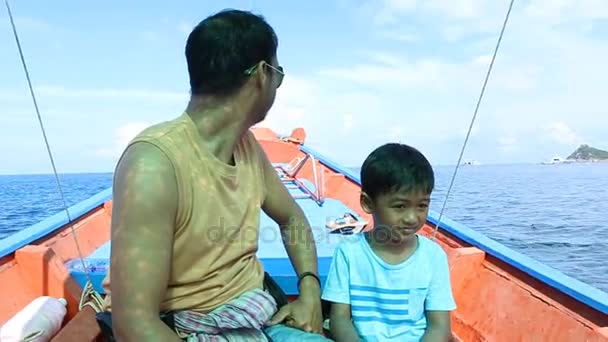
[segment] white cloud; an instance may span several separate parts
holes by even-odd
[[[483,158],[502,161],[499,151],[517,160],[535,160],[538,156],[529,152],[533,149],[552,150],[555,144],[571,145],[586,142],[591,144],[602,139],[602,133],[608,129],[607,101],[602,93],[608,74],[605,58],[608,53],[608,41],[592,34],[605,28],[606,24],[595,19],[608,17],[608,1],[579,0],[532,1],[527,4],[515,4],[480,109],[470,145],[479,142],[478,150],[487,153]],[[410,51],[402,46],[366,54],[366,59],[324,68],[319,74],[323,82],[338,82],[345,90],[356,86],[381,98],[373,114],[381,124],[363,124],[361,129],[353,129],[353,134],[369,134],[377,130],[385,133],[384,140],[403,138],[415,145],[423,144],[435,152],[442,143],[453,143],[464,137],[510,1],[461,0],[399,1],[387,0],[365,4],[365,13],[378,19],[372,26],[380,36],[390,32],[395,39],[400,35],[415,37],[418,33],[402,23],[423,23],[419,31],[425,34],[425,49]],[[353,110],[353,118],[360,121],[365,114],[362,110]],[[453,45],[444,49],[446,39]],[[446,160],[445,153],[438,159]]]
[[[389,141],[396,142],[400,142],[400,143],[407,139],[406,132],[406,131],[403,126],[399,125],[395,125],[397,126],[392,126],[388,128],[388,132],[387,136]]]
[[[451,25],[446,27],[443,31],[443,35],[445,39],[449,42],[455,42],[460,40],[466,36],[467,32],[465,28],[465,27],[457,25]]]
[[[373,17],[373,21],[378,24],[386,24],[393,23],[396,19],[397,15],[409,12],[416,8],[416,0],[385,0]]]
[[[497,141],[501,149],[505,152],[510,152],[514,150],[516,148],[518,141],[514,136],[509,135],[505,136],[499,137]]]
[[[14,14],[15,10],[13,7],[13,18],[15,22],[18,32],[23,30],[42,31],[48,31],[54,28],[47,22],[36,18],[17,15]],[[8,24],[10,20],[8,16],[5,11],[4,4],[3,7],[4,12],[0,17],[0,21],[4,21]],[[11,33],[12,36],[12,30]],[[10,38],[13,39],[13,37]]]
[[[117,128],[114,134],[114,139],[110,146],[98,149],[95,152],[96,155],[101,157],[108,158],[113,160],[117,160],[120,156],[129,143],[136,135],[142,131],[147,127],[150,126],[150,123],[144,122],[131,122],[121,126]]]
[[[482,34],[495,40],[496,35],[499,31],[509,5],[509,0],[501,1],[475,0],[382,0],[366,2],[359,12],[362,17],[371,17],[374,24],[383,31],[390,29],[396,37],[400,32],[395,32],[395,28],[406,26],[414,20],[418,29],[428,34],[436,34],[444,40],[452,43],[472,37],[477,38]],[[592,20],[608,18],[608,1],[602,0],[531,0],[524,2],[515,2],[506,35],[513,35],[514,30],[525,33],[535,28],[554,29],[559,25],[570,24],[578,24],[581,32],[590,32],[593,28]],[[411,27],[405,33],[412,34]]]
[[[195,25],[193,25],[184,21],[181,21],[177,26],[177,31],[185,35],[189,35],[193,29]]]
[[[482,15],[485,5],[489,1],[479,0],[429,0],[425,1],[420,1],[420,3],[430,10],[436,12],[452,17],[459,18],[473,18]]]
[[[413,14],[423,14],[433,16],[441,16],[451,20],[469,20],[482,18],[494,9],[503,4],[496,1],[478,0],[382,0],[384,1],[371,2],[365,5],[366,10],[374,7],[375,11],[372,16],[374,22],[380,25],[395,24],[401,16]]]
[[[476,63],[486,66],[491,62],[492,58],[492,56],[490,55],[481,55],[474,58],[473,62]]]
[[[277,91],[275,102],[264,121],[258,124],[258,126],[271,128],[279,133],[287,133],[297,126],[301,126],[314,115],[313,108],[316,107],[321,95],[313,82],[290,75],[286,75],[281,86]]]
[[[343,114],[343,126],[342,128],[345,133],[346,133],[350,132],[353,128],[354,124],[353,114],[349,113],[345,113],[347,114]]]
[[[462,138],[463,139],[465,138],[469,129],[471,118],[472,120],[472,112],[469,119],[466,121],[466,125],[465,127],[465,122],[463,122],[462,128],[457,130]],[[475,121],[472,128],[471,129],[470,138],[475,137],[480,131],[480,126],[479,121]]]
[[[327,58],[320,71],[286,76],[275,103],[266,120],[259,124],[288,135],[295,126],[306,128],[308,142],[321,147],[322,151],[346,164],[355,165],[367,151],[388,140],[406,142],[429,152],[431,160],[454,162],[469,124],[509,1],[465,0],[387,0],[383,1],[367,1],[362,11],[371,39],[367,45],[363,34],[355,47],[365,53],[346,51],[336,59]],[[608,51],[608,41],[594,38],[604,24],[594,19],[607,17],[608,0],[531,0],[515,4],[467,150],[483,162],[504,161],[504,153],[516,160],[538,158],[524,154],[538,147],[552,152],[556,143],[565,148],[588,137],[590,145],[602,138],[608,126],[607,103],[603,94],[608,73],[605,62]],[[98,153],[113,158],[122,151],[129,137],[148,122],[182,109],[188,98],[188,92],[127,88],[81,89],[47,86],[37,88],[42,104],[48,106],[51,101],[69,103],[72,110],[77,100],[88,106],[96,102],[98,115],[128,115],[132,123],[116,129],[115,143]],[[0,91],[0,100],[7,100],[10,108],[14,108],[15,95],[29,101],[28,92],[15,93],[9,85],[6,92]],[[168,20],[165,24],[175,33],[188,34],[194,25]],[[393,39],[392,43],[378,50],[377,37]],[[46,118],[62,109],[54,107],[43,111]],[[133,100],[135,107],[116,103]],[[83,126],[90,125],[90,119],[82,118]],[[371,24],[366,20],[371,17],[377,20]]]
[[[148,30],[141,32],[141,37],[145,40],[152,43],[158,42],[161,38],[161,35],[157,32],[149,30]]]
[[[417,35],[413,33],[402,32],[386,31],[382,31],[384,32],[379,32],[379,36],[400,42],[409,42],[407,43],[415,42],[419,41],[420,37]]]
[[[371,52],[363,52],[362,55],[369,58],[372,61],[381,65],[382,66],[387,67],[398,68],[402,67],[404,62],[403,58],[401,58],[393,54],[389,53],[385,51],[375,51]]]
[[[550,138],[555,142],[562,144],[570,145],[574,145],[582,143],[582,139],[575,133],[573,129],[569,127],[566,123],[559,121],[557,122],[553,122],[546,126],[546,131]]]
[[[556,23],[578,20],[603,19],[608,18],[608,2],[604,0],[531,0],[525,10],[525,14],[530,16],[549,20]]]
[[[357,82],[365,84],[382,84],[385,86],[398,86],[401,88],[438,85],[442,79],[442,75],[452,72],[449,65],[445,64],[433,59],[425,59],[412,62],[406,60],[395,56],[390,57],[390,63],[386,63],[389,61],[388,55],[384,54],[382,63],[374,63],[360,64],[349,67],[340,67],[321,70],[321,75],[339,78],[343,80]]]
[[[91,98],[102,99],[100,98],[139,100],[170,101],[183,102],[187,101],[189,95],[184,92],[179,92],[155,90],[146,89],[118,88],[80,89],[44,85],[36,88],[36,91],[40,96],[70,98]]]
[[[130,101],[138,103],[144,101],[147,103],[155,103],[182,104],[188,101],[189,95],[187,92],[168,91],[160,90],[129,88],[74,88],[52,85],[42,85],[34,88],[37,99],[43,102],[50,100],[96,101],[100,100],[105,101]],[[26,101],[31,104],[31,97],[28,91],[17,91],[10,89],[0,89],[0,100],[4,101],[21,102]]]

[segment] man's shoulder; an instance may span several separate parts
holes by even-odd
[[[180,134],[184,127],[184,117],[185,113],[179,116],[172,119],[159,122],[149,125],[140,130],[134,137],[131,141],[146,140],[159,140],[168,138],[174,133]]]
[[[133,137],[129,140],[120,157],[116,167],[117,171],[122,166],[134,167],[136,166],[141,167],[144,160],[147,162],[144,164],[153,164],[158,166],[163,165],[173,165],[173,160],[169,157],[172,155],[171,148],[166,147],[171,145],[166,142],[168,136],[179,127],[179,121],[181,117],[147,126],[134,126],[130,129],[137,130]]]

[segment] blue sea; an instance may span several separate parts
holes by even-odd
[[[590,164],[536,165],[481,165],[460,167],[444,215],[451,219],[466,225],[511,248],[538,260],[568,275],[608,292],[608,219],[603,215],[608,215],[608,163]],[[62,204],[53,175],[19,175],[15,176],[0,176],[0,239],[35,223],[62,210]],[[112,173],[94,174],[66,174],[59,176],[69,205],[79,202],[111,186]],[[435,168],[437,180],[432,205],[432,210],[440,210],[454,167],[440,166]]]

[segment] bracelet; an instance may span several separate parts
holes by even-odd
[[[305,272],[301,274],[298,279],[297,285],[298,289],[303,278],[304,278],[307,276],[311,276],[315,278],[317,281],[319,285],[319,287],[321,287],[321,283],[320,279],[315,273],[311,272]]]

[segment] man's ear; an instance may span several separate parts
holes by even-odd
[[[258,62],[253,70],[250,75],[251,81],[253,81],[255,85],[256,88],[263,89],[266,82],[269,82],[268,78],[268,74],[265,69],[266,68],[265,63],[265,61],[261,60],[263,61]]]
[[[360,197],[360,204],[362,208],[367,214],[371,214],[373,211],[373,202],[370,196],[364,192],[361,192]]]

